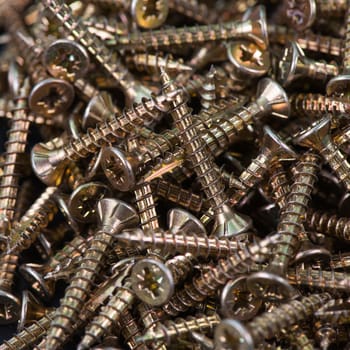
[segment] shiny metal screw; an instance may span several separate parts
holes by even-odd
[[[287,198],[287,204],[281,213],[277,231],[280,236],[280,241],[276,245],[272,252],[272,258],[268,267],[265,271],[259,272],[251,275],[247,280],[248,288],[257,295],[263,298],[275,300],[281,300],[292,297],[296,292],[285,279],[286,271],[289,263],[291,259],[296,253],[298,245],[298,235],[302,230],[302,219],[306,212],[308,203],[315,183],[317,179],[317,174],[319,167],[319,156],[311,153],[306,153],[301,158],[296,168],[296,172],[293,183],[291,186],[290,193]]]
[[[322,155],[339,178],[343,183],[347,189],[350,189],[350,166],[345,157],[334,143],[330,135],[330,117],[325,117],[311,125],[311,127],[303,131],[294,139],[294,143],[306,147],[308,147],[317,151]]]
[[[131,12],[135,21],[140,28],[150,29],[154,29],[160,27],[166,21],[169,11],[169,5],[167,0],[131,0]]]
[[[282,58],[279,63],[278,79],[277,80],[285,87],[289,85],[294,81],[302,78],[305,79],[316,80],[324,83],[340,73],[336,63],[329,63],[316,61],[305,56],[305,54],[297,42],[291,42],[289,46],[285,50]]]
[[[315,294],[308,297],[303,297],[300,301],[294,300],[289,303],[277,307],[270,312],[265,312],[246,325],[234,319],[228,319],[221,322],[215,331],[215,342],[217,347],[224,349],[251,350],[255,349],[257,345],[265,339],[272,338],[281,332],[281,324],[287,327],[297,324],[301,321],[310,317],[326,302],[331,299],[331,295],[327,293],[322,294]]]
[[[57,309],[51,326],[47,336],[47,343],[46,347],[50,349],[57,349],[60,345],[64,336],[73,332],[71,327],[75,322],[80,310],[84,303],[92,286],[93,281],[96,277],[101,267],[104,258],[113,241],[113,235],[128,227],[136,225],[138,221],[138,217],[133,208],[121,201],[104,198],[97,203],[97,213],[100,224],[100,228],[96,233],[91,241],[88,249],[83,257],[80,265],[72,279],[59,308]]]

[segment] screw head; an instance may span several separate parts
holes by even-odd
[[[88,182],[90,183],[83,184],[77,187],[73,192],[70,197],[68,204],[69,211],[71,214],[77,221],[85,223],[92,223],[96,221],[96,203],[103,198],[112,194],[108,186],[100,182]]]
[[[270,58],[268,50],[261,50],[257,45],[252,42],[239,41],[234,43],[230,43],[227,47],[227,52],[229,60],[233,64],[235,76],[241,79],[252,78],[250,79],[258,78],[266,74],[270,66]]]
[[[287,24],[293,28],[298,31],[303,31],[311,26],[314,22],[316,18],[316,0],[303,0],[301,1],[283,1],[286,6],[285,12],[286,16]]]
[[[151,1],[137,0],[132,0],[131,7],[131,11],[132,15],[138,26],[147,29],[152,29],[160,27],[166,21],[169,11],[168,2],[164,0],[155,0]]]
[[[4,325],[13,323],[19,319],[20,313],[20,308],[21,308],[19,299],[9,292],[8,292],[4,290],[0,290],[0,325]]]
[[[295,138],[294,137],[293,143],[310,148],[320,150],[324,147],[324,141],[328,140],[330,127],[331,123],[329,116],[326,116],[312,124],[310,127],[304,130]]]
[[[168,211],[168,226],[172,232],[176,233],[180,231],[186,234],[195,234],[201,236],[207,236],[206,230],[204,226],[200,220],[190,213],[180,208],[174,208]]]
[[[90,128],[95,127],[97,123],[104,122],[111,119],[117,111],[114,105],[110,94],[104,91],[99,94],[93,97],[89,102],[84,112],[82,120],[82,126],[84,130]]]
[[[273,80],[269,78],[264,78],[259,81],[257,89],[257,103],[262,105],[263,109],[262,114],[267,115],[271,114],[277,117],[284,119],[288,118],[290,114],[290,106],[287,94],[284,90],[278,83]]]
[[[129,191],[133,189],[136,185],[136,181],[134,171],[138,167],[133,164],[135,162],[132,157],[129,157],[116,147],[104,147],[101,160],[101,165],[107,178],[111,184],[113,188],[123,192]]]
[[[250,275],[247,279],[247,284],[248,290],[258,297],[262,298],[264,300],[281,302],[282,301],[288,300],[296,296],[296,290],[290,285],[286,279],[273,273],[262,271]]]
[[[55,290],[55,286],[54,281],[50,280],[45,280],[43,275],[47,272],[44,266],[37,264],[29,263],[27,264],[22,264],[19,268],[20,273],[30,286],[32,291],[41,299],[48,301],[53,297]]]
[[[50,44],[46,49],[43,55],[43,63],[47,70],[53,77],[66,80],[72,82],[79,78],[83,77],[87,73],[90,63],[89,56],[85,48],[76,42],[66,39],[59,39]]]
[[[240,322],[236,320],[230,319],[225,319],[216,327],[214,335],[215,345],[218,349],[223,349],[246,350],[254,350],[255,348],[253,339],[250,333],[246,327]]]
[[[72,104],[74,99],[74,89],[71,84],[65,81],[60,79],[48,78],[37,83],[33,88],[28,98],[28,103],[30,108],[37,114],[47,116],[47,117],[57,115],[66,111],[67,111]]]
[[[63,144],[63,139],[57,138],[46,143],[39,143],[35,145],[32,149],[31,154],[31,162],[32,168],[38,178],[48,186],[57,186],[61,184],[63,179],[64,174],[69,162],[66,158],[64,152],[61,148]]]
[[[97,204],[96,212],[99,224],[100,224],[101,228],[114,234],[121,232],[124,229],[131,228],[135,226],[139,223],[139,217],[135,209],[125,202],[112,198],[104,198],[99,200]]]
[[[333,78],[327,83],[326,90],[327,95],[330,96],[335,95],[340,97],[341,96],[348,93],[350,90],[350,75],[346,74],[342,74],[337,76]]]
[[[316,261],[323,262],[321,263],[326,263],[330,261],[331,257],[331,253],[326,248],[314,246],[315,247],[313,247],[309,249],[299,251],[291,263],[291,265],[299,265],[305,263],[312,263]]]
[[[245,321],[250,319],[254,317],[258,312],[262,304],[262,300],[256,297],[248,291],[246,283],[247,276],[241,276],[233,280],[229,281],[225,286],[222,291],[220,300],[221,308],[221,312],[224,317],[233,318],[238,320]]]
[[[173,277],[169,269],[162,263],[158,260],[147,258],[139,261],[134,265],[131,276],[132,289],[139,298],[144,302],[152,306],[159,306],[165,304],[170,298],[174,292],[174,282]]]

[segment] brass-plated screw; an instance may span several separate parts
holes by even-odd
[[[97,125],[95,129],[89,130],[79,138],[71,140],[68,144],[62,147],[56,148],[47,143],[45,144],[41,143],[34,146],[32,150],[32,166],[38,177],[48,185],[56,185],[60,183],[62,175],[68,160],[76,161],[86,157],[90,154],[95,152],[101,147],[107,143],[123,138],[126,134],[133,133],[137,130],[137,126],[156,119],[164,112],[168,110],[168,106],[164,96],[159,96],[142,102],[132,107],[132,109],[126,109],[122,115],[112,116],[110,120]]]
[[[267,270],[252,275],[247,279],[248,288],[256,294],[264,298],[279,299],[290,298],[295,292],[294,290],[284,278],[288,264],[296,252],[298,245],[298,235],[302,230],[302,219],[306,212],[308,203],[316,180],[319,167],[319,156],[311,153],[306,153],[301,158],[296,168],[296,172],[293,183],[291,186],[290,193],[287,198],[287,203],[281,213],[277,231],[280,236],[280,240],[273,250],[271,260]]]
[[[332,298],[329,293],[311,295],[308,297],[304,297],[300,300],[294,300],[289,303],[280,306],[255,318],[255,319],[246,325],[244,325],[240,322],[233,319],[229,319],[222,321],[215,331],[215,338],[216,346],[227,350],[227,348],[241,350],[246,349],[253,350],[262,341],[273,337],[280,333],[282,329],[279,325],[283,324],[287,327],[297,324],[301,321],[306,319],[313,315],[323,304]]]
[[[147,232],[137,229],[139,230],[125,230],[116,237],[119,243],[124,245],[137,246],[141,248],[160,249],[163,253],[172,254],[178,253],[183,254],[191,253],[194,257],[213,258],[223,258],[236,252],[238,248],[242,246],[239,241],[232,238],[228,239],[224,237],[217,238],[215,237],[209,238],[205,236],[196,234],[192,232],[185,233],[180,230],[176,232],[169,231]]]
[[[214,42],[238,38],[245,38],[253,41],[262,48],[265,49],[267,45],[267,39],[265,11],[261,10],[259,19],[253,20],[245,20],[237,22],[230,22],[218,24],[202,25],[193,27],[181,28],[162,29],[157,31],[131,34],[125,37],[119,37],[113,40],[107,40],[107,45],[119,50],[125,49],[130,50],[139,50],[146,51],[149,49],[156,49],[170,47],[175,47],[179,45],[201,45],[208,42]]]
[[[233,236],[245,232],[250,226],[249,222],[229,208],[226,203],[227,199],[220,176],[213,166],[213,160],[212,156],[205,147],[205,144],[199,136],[198,132],[191,119],[191,111],[186,104],[186,100],[183,92],[171,97],[177,90],[177,88],[165,71],[162,71],[161,76],[163,84],[163,92],[170,99],[170,103],[173,108],[170,113],[181,135],[181,140],[187,156],[192,165],[197,176],[207,197],[215,216],[215,222],[213,230],[213,235],[220,236]]]
[[[220,323],[220,317],[216,314],[209,316],[199,315],[195,317],[188,317],[185,319],[177,319],[174,321],[165,321],[164,324],[159,323],[156,328],[150,330],[137,339],[138,342],[142,342],[149,343],[155,340],[161,340],[165,341],[169,344],[176,339],[176,337],[182,338],[183,337],[188,336],[190,332],[194,331],[207,332],[212,329]]]
[[[90,290],[93,282],[100,270],[103,259],[110,248],[113,240],[113,235],[128,227],[136,225],[138,221],[138,217],[133,208],[121,201],[104,198],[97,203],[97,213],[100,224],[100,228],[95,234],[91,241],[88,249],[82,259],[81,263],[72,279],[59,308],[56,311],[54,318],[47,336],[47,347],[51,349],[57,349],[60,345],[64,336],[72,332],[71,326],[75,323],[80,309],[84,304]]]
[[[167,0],[131,0],[131,12],[136,23],[140,27],[148,29],[152,29],[160,27],[166,20],[168,15],[169,9],[169,5]]]
[[[332,63],[320,62],[306,57],[300,46],[295,42],[291,42],[289,46],[285,50],[282,58],[279,63],[278,80],[283,86],[289,86],[293,81],[301,79],[316,80],[324,83],[335,76],[340,72],[336,63]]]
[[[264,128],[264,134],[260,153],[240,175],[238,180],[246,188],[243,190],[238,190],[230,199],[231,204],[235,204],[242,199],[249,189],[253,188],[263,177],[268,170],[269,165],[275,160],[283,161],[284,160],[292,160],[296,158],[296,153],[276,134],[266,125]]]
[[[270,170],[269,187],[271,187],[272,195],[276,204],[278,205],[280,209],[284,208],[287,202],[287,197],[290,191],[289,181],[287,173],[280,162],[276,160],[273,164]]]
[[[306,147],[308,147],[317,151],[322,155],[339,178],[343,183],[347,189],[350,189],[350,166],[345,157],[332,140],[329,132],[330,130],[330,117],[325,117],[311,125],[311,127],[303,131],[294,139],[294,143]]]
[[[50,12],[66,30],[68,34],[72,35],[91,55],[110,76],[120,85],[124,92],[128,103],[140,102],[143,97],[150,97],[150,91],[134,78],[128,71],[118,57],[112,59],[108,49],[100,39],[90,33],[83,23],[79,22],[74,18],[71,10],[68,5],[58,0],[47,0],[44,5],[46,10]]]

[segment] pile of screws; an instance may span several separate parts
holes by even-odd
[[[350,153],[350,4],[344,0],[253,1],[145,0],[88,0],[84,1],[42,0],[0,0],[0,114],[3,131],[0,182],[0,319],[0,335],[6,332],[0,350],[111,349],[350,349],[350,213],[350,164],[347,158]]]

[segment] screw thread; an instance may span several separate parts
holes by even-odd
[[[12,251],[20,252],[30,247],[30,246],[35,240],[39,234],[41,229],[45,228],[53,218],[57,210],[57,206],[55,202],[55,196],[58,191],[58,187],[47,187],[45,190],[26,212],[14,229],[10,232],[9,243]]]
[[[186,279],[189,275],[193,269],[194,260],[195,260],[192,254],[186,254],[184,255],[179,255],[174,257],[174,258],[167,260],[165,264],[169,269],[173,277],[174,283],[174,284],[178,284]]]
[[[128,310],[125,310],[121,316],[120,318],[121,332],[124,338],[125,342],[131,350],[137,350],[135,349],[144,350],[148,350],[148,348],[144,343],[140,343],[136,342],[136,337],[140,336],[141,334],[136,321]]]
[[[350,142],[350,127],[346,127],[344,128],[339,130],[339,132],[335,133],[333,139],[333,140],[337,147],[340,147]]]
[[[151,183],[152,188],[156,196],[160,196],[189,210],[196,212],[200,212],[205,204],[204,205],[204,200],[202,196],[196,194],[191,191],[184,189],[179,186],[173,184],[160,178]]]
[[[345,25],[346,27],[344,45],[345,45],[343,55],[343,71],[348,71],[350,67],[350,10],[348,6],[346,14],[346,21]]]
[[[331,78],[337,76],[339,73],[339,68],[337,64],[335,63],[328,63],[324,61],[312,61],[309,66],[308,69],[308,75],[311,79],[315,79],[325,83]]]
[[[123,111],[122,115],[114,116],[112,120],[98,124],[94,129],[88,131],[78,139],[72,139],[68,146],[64,147],[65,156],[70,159],[75,161],[86,157],[91,153],[93,153],[102,146],[121,139],[127,135],[135,133],[139,126],[142,126],[146,123],[159,119],[161,115],[169,109],[164,97],[162,96],[152,97],[128,108]]]
[[[224,237],[219,239],[214,237],[210,238],[203,236],[199,236],[193,233],[189,235],[181,231],[174,233],[170,231],[145,232],[141,230],[135,231],[124,231],[116,237],[120,243],[133,246],[136,245],[144,248],[157,249],[161,250],[164,254],[172,254],[176,253],[185,254],[189,253],[195,257],[212,258],[222,258],[234,254],[241,245],[239,241],[237,241],[232,238],[228,239]]]
[[[140,317],[145,328],[144,329],[143,333],[146,333],[152,331],[152,329],[158,325],[160,321],[159,314],[160,312],[152,308],[148,305],[144,303],[143,303],[139,305],[138,310],[140,314]],[[166,350],[165,342],[161,341],[156,341],[151,344],[152,349],[155,350]]]
[[[75,79],[73,83],[73,84],[76,89],[78,93],[84,100],[88,102],[94,97],[100,94],[100,91],[97,89],[85,79],[79,78],[81,79]]]
[[[244,273],[249,270],[255,256],[259,253],[261,254],[267,246],[272,245],[276,237],[269,237],[261,241],[261,242],[242,247],[234,252],[226,259],[221,259],[216,266],[196,277],[181,290],[176,292],[174,296],[170,299],[169,303],[163,306],[163,309],[167,314],[175,316],[186,311],[191,307],[201,302],[209,296],[215,294],[218,290],[226,284],[229,279],[233,279],[237,274]]]
[[[215,74],[215,69],[211,68],[209,72],[206,75],[206,79],[204,83],[199,91],[200,99],[201,106],[203,110],[209,110],[211,106],[215,104],[216,100],[216,95]]]
[[[301,114],[307,117],[322,117],[326,113],[332,114],[332,116],[340,116],[349,112],[350,110],[350,105],[348,102],[324,96],[319,94],[314,94],[311,93],[307,94],[293,94],[290,98],[290,104],[292,109],[295,114]]]
[[[296,41],[300,46],[303,49],[314,52],[340,57],[343,52],[343,44],[342,39],[322,35],[313,33],[309,31],[306,33],[298,33],[293,30],[286,27],[277,25],[269,24],[268,29],[269,41],[273,43],[278,43],[282,45],[286,45],[288,41]]]
[[[312,231],[318,232],[345,240],[350,240],[350,219],[344,217],[340,217],[326,212],[320,211],[314,211],[310,209],[307,212],[305,223],[306,228]]]
[[[172,107],[171,114],[179,131],[179,137],[182,142],[184,148],[198,178],[210,204],[214,212],[221,212],[223,204],[225,203],[227,199],[224,190],[224,186],[218,173],[214,165],[213,159],[195,126],[192,122],[191,111],[187,106],[184,92],[178,90],[178,92],[173,99],[169,95],[178,89],[163,70],[162,76],[165,83],[163,87],[164,94],[170,99]]]
[[[312,341],[309,338],[305,332],[297,325],[293,328],[293,333],[289,335],[289,338],[294,346],[295,346],[300,350],[314,350],[314,346]]]
[[[141,224],[142,229],[146,231],[150,230],[154,231],[159,229],[159,223],[152,191],[151,187],[149,183],[143,183],[134,190],[135,197]]]
[[[33,345],[39,341],[45,334],[49,327],[53,317],[54,311],[48,313],[28,327],[25,327],[22,331],[15,335],[11,338],[3,343],[0,347],[0,350],[22,350],[33,347]]]
[[[100,16],[96,17],[95,16],[84,19],[84,23],[85,27],[90,28],[88,29],[94,33],[96,28],[97,32],[97,36],[99,31],[113,35],[126,35],[130,26],[130,20],[126,18],[108,19],[108,20],[104,17]],[[90,3],[98,3],[101,1],[97,0],[97,1],[94,0]],[[113,4],[117,2],[112,0]],[[125,3],[128,1],[123,1],[121,2]]]
[[[273,166],[271,170],[269,181],[269,186],[271,187],[274,199],[279,208],[282,209],[286,206],[287,201],[287,197],[290,191],[289,181],[287,177],[287,173],[280,162],[274,162]]]
[[[12,253],[10,254],[5,254],[1,256],[0,261],[0,289],[1,289],[8,292],[12,290],[11,289],[13,282],[14,277],[18,262],[19,257],[18,254]]]
[[[2,173],[0,183],[0,212],[2,217],[3,217],[1,226],[6,225],[5,221],[11,222],[13,218],[16,206],[16,202],[18,189],[18,183],[20,175],[18,168],[20,164],[19,156],[25,151],[30,122],[27,118],[27,96],[29,92],[29,83],[28,79],[25,79],[20,89],[19,94],[14,101],[14,106],[12,109],[13,117],[11,122],[11,126],[7,134],[7,140],[5,144],[6,150],[4,156],[4,161],[2,169]]]
[[[170,343],[173,339],[178,337],[182,338],[187,335],[193,331],[197,331],[205,333],[214,328],[220,323],[220,318],[217,313],[211,316],[199,315],[199,317],[190,316],[185,319],[179,318],[174,321],[168,320],[154,329],[150,331],[138,339],[143,341],[150,342],[154,340],[164,340]]]
[[[119,287],[115,295],[111,297],[106,306],[103,306],[101,310],[97,316],[93,318],[88,327],[86,328],[84,336],[79,344],[79,350],[90,349],[93,344],[98,343],[103,335],[107,334],[111,330],[112,326],[116,324],[124,310],[125,310],[133,303],[134,299],[134,293],[130,289],[130,283],[127,283],[123,286]]]
[[[70,284],[67,288],[64,297],[61,301],[60,307],[56,311],[52,324],[48,333],[47,340],[52,349],[57,349],[64,339],[66,335],[70,335],[72,331],[72,326],[75,322],[92,286],[94,279],[99,272],[103,259],[107,254],[111,246],[113,239],[112,233],[101,231],[97,231],[92,239],[89,247],[82,259],[72,279]]]
[[[332,169],[337,175],[338,177],[343,183],[348,190],[350,190],[350,165],[344,156],[336,145],[330,140],[330,141],[323,145],[323,147],[320,151],[321,154],[326,160]]]
[[[332,297],[327,293],[323,294],[316,294],[308,297],[304,297],[300,300],[294,300],[287,304],[284,304],[270,312],[266,312],[262,315],[258,316],[251,322],[247,326],[249,329],[256,345],[265,339],[268,339],[280,334],[282,329],[286,329],[292,325],[302,321],[313,315],[319,308]]]
[[[315,270],[311,268],[296,268],[292,270],[288,270],[288,279],[290,284],[294,285],[307,287],[311,289],[315,288],[321,290],[328,290],[333,292],[331,293],[340,293],[345,292],[348,290],[350,283],[350,276],[346,273],[340,272],[319,270]]]
[[[253,23],[249,21],[242,22],[229,22],[216,24],[200,25],[192,27],[163,29],[154,31],[131,33],[126,36],[117,38],[113,40],[108,40],[107,44],[113,46],[117,49],[122,49],[142,51],[153,49],[157,50],[164,47],[194,44],[202,44],[208,42],[214,42],[232,39],[246,35],[247,37],[252,30]]]
[[[317,178],[316,174],[318,173],[320,166],[320,158],[318,155],[310,153],[306,153],[301,158],[296,167],[296,172],[293,183],[290,189],[290,192],[287,198],[287,203],[281,214],[277,230],[281,238],[274,250],[270,268],[277,274],[283,275],[291,258],[294,254],[298,244],[298,233],[303,230],[302,219],[306,213],[308,203]]]
[[[330,300],[323,305],[319,310],[317,310],[315,315],[317,319],[325,323],[330,323],[328,324],[335,325],[348,324],[350,321],[350,311],[347,306],[348,302],[343,298],[334,299]]]

